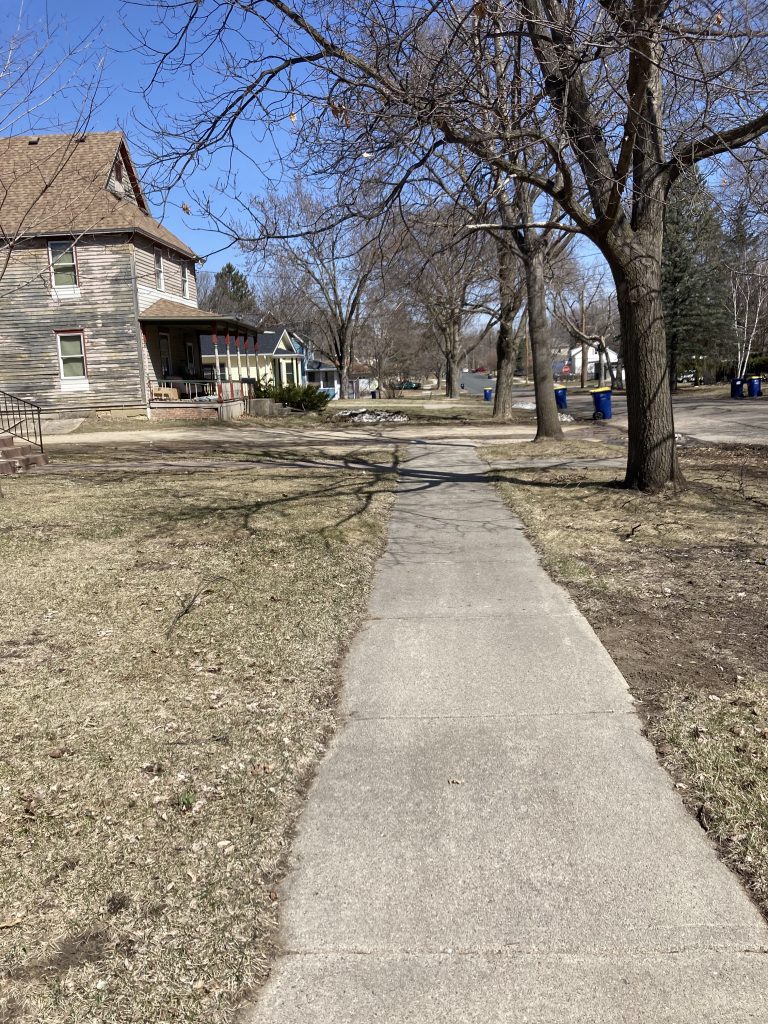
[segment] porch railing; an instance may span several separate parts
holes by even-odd
[[[157,380],[150,379],[148,383],[150,398],[152,402],[173,401],[195,401],[199,402],[235,400],[250,397],[250,382],[246,380],[194,380],[172,377],[165,377]]]
[[[8,434],[19,438],[43,451],[43,442],[41,424],[41,413],[40,406],[33,402],[0,390],[0,434]]]

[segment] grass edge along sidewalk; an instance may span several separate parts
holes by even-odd
[[[368,448],[355,453],[363,468],[271,466],[265,452],[250,473],[219,468],[214,472],[91,472],[43,473],[7,480],[0,503],[0,544],[5,612],[0,627],[0,1019],[9,1023],[223,1021],[268,971],[277,913],[275,889],[303,792],[334,725],[339,662],[364,613],[373,568],[382,549],[395,481],[390,453]]]
[[[558,467],[547,469],[503,468],[504,460],[538,457],[538,445],[520,444],[480,450],[490,464],[503,497],[521,520],[546,569],[567,588],[624,675],[636,700],[648,735],[685,802],[764,911],[768,914],[768,619],[768,448],[746,445],[691,445],[680,452],[689,488],[679,495],[671,491],[652,497],[619,488],[620,470]],[[571,456],[598,457],[603,453],[590,444]]]

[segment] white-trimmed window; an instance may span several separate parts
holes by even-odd
[[[161,250],[155,248],[154,253],[155,281],[155,285],[158,290],[165,291],[165,286],[164,273],[163,258]]]
[[[49,258],[52,288],[58,294],[77,295],[79,288],[79,278],[76,253],[74,243],[67,240],[53,240],[48,243]]]
[[[185,260],[181,265],[182,295],[185,298],[189,298],[190,289],[189,288],[189,265]]]
[[[63,391],[87,390],[89,386],[84,341],[84,335],[82,331],[63,331],[56,334],[60,370],[61,387]]]

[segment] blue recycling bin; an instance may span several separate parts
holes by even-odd
[[[731,381],[731,399],[740,399],[744,397],[743,390],[743,379],[739,378],[733,378]]]
[[[591,390],[594,405],[593,420],[600,420],[612,418],[611,387],[602,387]]]
[[[750,376],[747,381],[748,389],[748,397],[757,397],[762,396],[761,377],[759,376]]]
[[[485,402],[491,402],[493,395],[493,389],[489,388],[485,388],[483,392],[483,397]]]
[[[462,381],[460,383],[460,389],[463,390],[465,389],[465,383],[466,382]]]
[[[567,409],[567,387],[555,384],[554,388],[556,403],[558,409],[563,410]]]

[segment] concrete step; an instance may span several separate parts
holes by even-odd
[[[0,457],[0,475],[10,475],[25,472],[37,466],[47,465],[49,461],[47,454],[37,451],[33,451],[32,453],[9,457]]]
[[[10,444],[0,441],[0,459],[5,458],[14,458],[20,456],[24,456],[38,452],[40,450],[34,445],[20,441]]]

